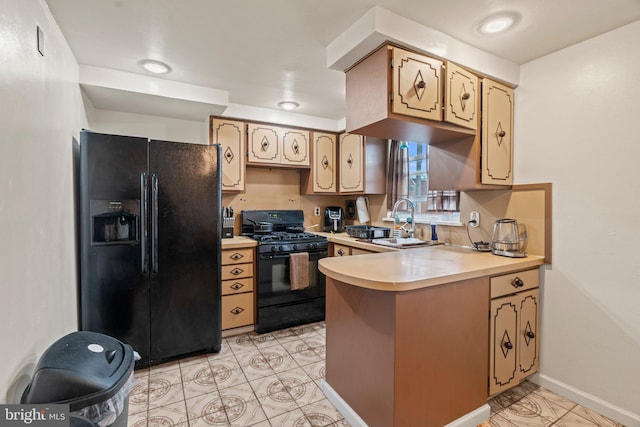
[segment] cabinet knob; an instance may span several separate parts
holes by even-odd
[[[342,256],[344,255],[344,251],[341,249],[340,249],[337,251],[338,255]]]
[[[498,135],[501,138],[503,138],[506,134],[507,133],[503,130],[499,132]]]
[[[325,170],[327,166],[328,168],[329,163],[327,159],[325,157],[322,162],[322,164],[325,168]]]
[[[425,88],[426,84],[425,82],[421,80],[421,81],[417,83],[417,87],[421,89]]]
[[[526,334],[527,337],[531,339],[535,338],[535,333],[531,331],[527,331]]]
[[[523,280],[516,276],[512,281],[511,284],[513,286],[516,288],[523,287],[524,285],[524,284]]]
[[[512,343],[509,341],[508,341],[503,344],[506,349],[511,350],[513,347]]]
[[[464,100],[468,100],[470,97],[470,93],[466,92],[462,95],[461,99]]]

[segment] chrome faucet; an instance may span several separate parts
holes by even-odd
[[[409,206],[411,215],[410,228],[406,229],[407,222],[400,227],[401,230],[405,231],[408,237],[413,237],[415,230],[415,220],[414,222],[415,207],[414,203],[408,198],[401,198],[396,201],[393,208],[392,213],[392,217],[395,220],[397,209],[401,202],[405,202]]]

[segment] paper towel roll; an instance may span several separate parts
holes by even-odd
[[[368,202],[368,198],[364,197],[359,197],[356,199],[356,203],[358,219],[361,224],[369,221],[370,219],[369,215]]]

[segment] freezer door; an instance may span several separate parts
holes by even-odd
[[[78,200],[80,207],[80,233],[79,240],[80,252],[79,321],[81,330],[97,332],[111,336],[131,345],[143,358],[139,365],[145,363],[149,357],[149,333],[148,276],[144,271],[144,209],[141,205],[143,196],[141,176],[147,169],[147,139],[101,134],[83,131],[81,135],[80,156],[80,194]]]
[[[151,240],[150,247],[151,280],[150,285],[150,316],[151,356],[152,362],[193,353],[220,350],[221,340],[220,304],[221,300],[220,278],[221,251],[221,194],[219,160],[220,156],[220,146],[213,146],[157,141],[150,141],[149,148],[151,186],[150,225]]]

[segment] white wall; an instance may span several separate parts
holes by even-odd
[[[209,140],[208,125],[208,120],[203,118],[202,122],[179,119],[99,109],[92,109],[89,124],[91,130],[97,132],[131,136],[146,137],[154,139],[201,144],[208,144]]]
[[[77,328],[75,243],[72,138],[78,137],[80,128],[86,125],[78,83],[78,65],[43,0],[3,0],[0,16],[0,179],[0,288],[2,292],[2,307],[0,311],[0,335],[2,343],[0,354],[0,402],[16,402],[35,361],[53,340]],[[41,56],[36,50],[36,24],[42,28],[45,36],[45,57]]]
[[[520,85],[516,92],[515,151],[515,177],[518,183],[552,181],[553,188],[553,266],[545,272],[542,302],[541,378],[548,386],[575,392],[592,401],[617,406],[611,413],[629,411],[632,419],[628,425],[640,425],[640,195],[640,137],[638,132],[640,89],[640,21],[526,64],[522,67]]]

